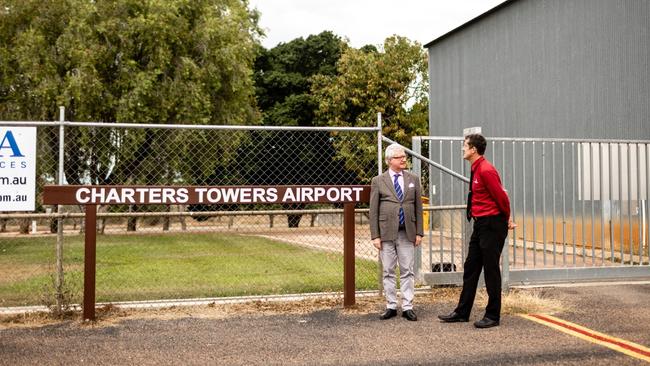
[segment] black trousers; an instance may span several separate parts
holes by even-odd
[[[508,231],[508,219],[499,215],[474,218],[475,222],[469,244],[468,254],[464,264],[463,286],[458,305],[455,312],[464,317],[469,317],[474,302],[481,270],[484,270],[485,283],[489,298],[485,313],[485,317],[496,321],[500,320],[501,302],[501,272],[499,264],[502,251]]]

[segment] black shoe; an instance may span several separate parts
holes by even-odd
[[[414,311],[410,309],[402,312],[402,317],[403,317],[410,321],[417,321],[417,317]]]
[[[484,318],[480,320],[475,322],[474,325],[477,328],[487,328],[494,327],[499,325],[499,321],[493,320],[486,317],[484,317]]]
[[[380,317],[381,320],[386,320],[395,317],[397,314],[397,310],[395,309],[386,309],[386,310]]]
[[[454,311],[451,314],[447,315],[438,315],[438,318],[444,322],[468,322],[468,318],[462,316]]]

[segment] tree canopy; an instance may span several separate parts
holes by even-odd
[[[318,103],[311,91],[312,79],[315,75],[324,75],[333,76],[337,74],[336,64],[340,58],[344,42],[331,32],[326,31],[316,35],[311,35],[305,39],[298,38],[268,50],[261,48],[255,64],[255,75],[256,95],[265,125],[294,126],[314,126]],[[257,146],[249,148],[243,147],[240,151],[240,161],[245,162],[246,181],[250,184],[326,184],[343,183],[352,178],[344,172],[344,167],[332,158],[335,154],[327,132],[273,132],[254,133],[251,143]]]
[[[425,54],[419,44],[398,36],[389,37],[381,47],[367,46],[355,50],[331,31],[296,39],[267,50],[259,45],[258,13],[249,9],[247,0],[120,0],[105,2],[81,0],[4,0],[0,8],[0,118],[19,120],[55,120],[59,104],[65,106],[67,120],[179,124],[257,124],[288,126],[374,126],[377,111],[383,114],[383,134],[407,145],[412,135],[425,134],[427,129],[427,67]],[[280,133],[234,134],[225,141],[211,144],[209,135],[203,132],[177,133],[161,130],[88,129],[67,130],[65,154],[66,179],[70,183],[138,183],[147,184],[181,181],[196,184],[209,184],[219,169],[232,171],[231,160],[244,157],[251,159],[235,179],[252,184],[274,184],[281,181],[287,184],[324,183],[327,177],[337,176],[341,183],[360,177],[365,182],[376,170],[376,149],[372,135],[320,133],[310,141]],[[291,161],[290,166],[278,167],[276,161]]]
[[[334,75],[319,75],[314,77],[312,92],[319,104],[316,115],[319,124],[332,126],[376,126],[376,112],[382,112],[383,134],[406,146],[410,145],[410,136],[427,134],[428,83],[426,54],[419,43],[410,41],[405,37],[393,36],[386,39],[381,50],[369,45],[358,49],[348,47],[344,51],[337,65],[338,74]],[[367,166],[359,166],[359,160],[371,165],[376,159],[376,146],[375,137],[368,135],[351,136],[339,134],[334,143],[338,154],[346,161],[346,165],[366,181],[376,173]]]
[[[134,0],[95,2],[84,0],[5,0],[0,15],[1,64],[0,114],[5,118],[42,120],[55,120],[58,105],[64,105],[71,120],[89,120],[152,123],[249,123],[254,111],[251,101],[253,96],[252,69],[256,39],[260,32],[257,26],[258,14],[248,10],[246,0],[162,0],[145,2]]]
[[[175,124],[256,124],[259,118],[255,105],[252,69],[260,31],[257,25],[258,13],[249,10],[246,0],[161,0],[144,2],[137,0],[102,1],[72,0],[4,0],[0,14],[0,119],[55,120],[59,105],[65,106],[67,120]],[[66,135],[66,178],[69,183],[81,183],[90,171],[90,181],[95,184],[139,182],[149,184],[167,181],[180,171],[188,182],[212,173],[216,161],[175,161],[166,151],[173,149],[209,149],[218,147],[204,144],[202,134],[178,134],[169,137],[168,131],[151,130],[69,129]],[[225,152],[230,146],[221,146]]]
[[[317,35],[310,35],[306,39],[298,38],[286,43],[282,43],[271,49],[267,50],[261,47],[255,63],[255,76],[256,94],[258,105],[262,111],[264,123],[268,125],[289,125],[310,126],[314,125],[314,113],[317,107],[317,103],[311,93],[312,75],[336,75],[336,64],[340,58],[344,42],[330,31],[325,31]]]

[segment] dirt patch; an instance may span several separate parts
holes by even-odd
[[[42,264],[4,263],[1,268],[0,273],[0,285],[10,284],[16,282],[26,280],[33,277],[50,274],[54,275],[55,271],[54,266],[49,264],[45,265]],[[66,264],[64,268],[66,272],[77,271],[81,271],[83,268],[83,264]]]
[[[255,301],[243,303],[220,304],[214,303],[198,306],[175,306],[164,308],[132,309],[109,305],[98,308],[96,312],[97,320],[91,323],[81,320],[81,311],[70,312],[59,318],[54,318],[48,313],[33,313],[5,316],[0,316],[0,328],[29,327],[38,327],[65,322],[71,322],[78,327],[97,327],[110,326],[126,319],[150,319],[167,320],[191,317],[198,318],[220,319],[238,316],[252,317],[285,314],[306,314],[318,311],[336,309],[343,315],[361,315],[378,313],[384,308],[385,302],[384,297],[374,296],[357,297],[355,307],[343,308],[343,297],[327,297],[311,298],[298,301]],[[510,290],[503,298],[503,314],[538,313],[554,313],[566,310],[568,306],[560,300],[546,295],[543,290],[535,289]],[[454,303],[459,299],[460,287],[442,287],[416,294],[416,307],[419,305],[441,303]],[[480,290],[477,295],[475,308],[485,307],[487,296],[484,290]]]
[[[519,289],[514,289],[502,298],[502,312],[505,314],[521,314],[542,313],[551,314],[565,312],[571,308],[567,301],[550,295],[543,289],[529,289],[525,290]],[[487,296],[483,294],[482,299],[484,304],[487,304]]]

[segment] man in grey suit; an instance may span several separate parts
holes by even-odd
[[[389,169],[382,174],[372,178],[370,200],[370,222],[371,238],[374,246],[379,249],[383,268],[383,285],[387,304],[385,312],[381,315],[381,319],[389,319],[397,315],[397,304],[395,266],[399,262],[402,299],[402,316],[411,321],[416,321],[417,317],[413,309],[414,285],[414,248],[420,245],[423,235],[423,220],[420,181],[419,177],[405,170],[407,161],[404,149],[399,144],[392,144],[385,149],[385,160]]]

